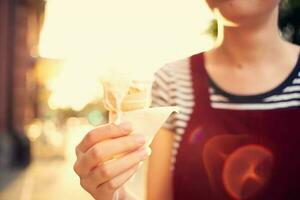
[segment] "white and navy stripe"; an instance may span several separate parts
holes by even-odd
[[[226,93],[211,80],[210,81],[210,87],[211,87],[209,91],[210,95],[211,105],[213,108],[220,109],[246,110],[265,110],[282,109],[294,107],[300,107],[300,56],[296,65],[293,70],[290,74],[285,81],[284,81],[278,86],[272,90],[266,93],[258,95],[248,96],[238,96]]]
[[[155,81],[153,85],[152,98],[152,106],[166,106],[175,105],[179,107],[179,113],[173,114],[164,125],[163,127],[175,132],[172,154],[173,154],[172,161],[173,165],[176,161],[176,157],[184,132],[193,110],[194,104],[193,88],[192,85],[191,74],[189,64],[189,59],[185,59],[163,66],[155,75]]]

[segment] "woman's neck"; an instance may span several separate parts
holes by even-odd
[[[252,65],[258,66],[266,60],[268,60],[276,58],[276,55],[282,55],[287,47],[286,43],[280,36],[277,24],[278,15],[278,11],[274,11],[271,16],[265,17],[261,20],[251,24],[251,22],[244,26],[243,25],[235,27],[224,26],[223,33],[223,39],[220,43],[219,47],[217,48],[219,53],[232,60],[238,66],[243,66]]]

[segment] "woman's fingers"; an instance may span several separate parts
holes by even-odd
[[[134,166],[125,172],[121,174],[106,182],[99,186],[98,187],[95,192],[95,193],[97,196],[103,194],[112,194],[116,191],[122,186],[135,174],[139,167],[139,165],[136,165]]]
[[[97,143],[98,143],[104,140],[113,138],[120,137],[128,135],[131,131],[132,129],[130,123],[126,122],[124,122],[119,125],[111,124],[107,124],[94,129],[87,134],[76,148],[76,153],[78,157],[80,153],[84,153],[91,147]]]
[[[99,166],[89,173],[87,177],[85,178],[86,184],[91,186],[92,188],[96,188],[100,185],[121,174],[125,172],[131,168],[147,158],[150,154],[150,152],[149,148],[142,148],[138,150],[128,154],[116,160],[111,161]]]
[[[118,155],[122,154],[136,150],[145,144],[146,141],[144,136],[140,135],[128,135],[130,136],[126,136],[114,139],[104,141],[95,145],[91,148],[84,154],[78,158],[74,166],[74,169],[79,176],[84,177],[94,168],[100,164],[98,163],[103,163],[109,160]]]
[[[146,138],[141,135],[129,135],[131,131],[131,127],[129,123],[123,123],[120,125],[108,124],[95,129],[87,134],[81,142],[76,148],[77,160],[74,166],[75,172],[79,175],[82,187],[92,194],[95,198],[101,196],[101,199],[106,200],[111,200],[115,190],[124,184],[137,170],[140,162],[146,159],[148,155],[147,150],[143,147],[146,142]]]

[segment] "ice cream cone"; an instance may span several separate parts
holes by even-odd
[[[117,81],[113,82],[105,81],[103,82],[104,94],[104,104],[106,108],[110,111],[115,112],[121,112],[134,110],[139,109],[144,109],[149,107],[151,103],[151,90],[152,82],[148,81],[132,81],[126,85],[128,85],[127,89],[123,84],[118,91],[116,86],[117,84],[122,85],[119,83],[114,83]]]

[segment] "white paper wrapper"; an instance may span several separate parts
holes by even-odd
[[[164,123],[167,120],[171,113],[178,111],[178,107],[173,106],[171,107],[159,107],[144,109],[136,110],[123,113],[122,117],[122,121],[127,121],[131,123],[133,130],[133,134],[140,134],[144,135],[147,139],[147,146],[149,146],[158,131]],[[136,199],[141,200],[145,199],[145,179],[144,174],[145,168],[144,163],[134,177],[130,181],[125,184],[126,191],[136,198]]]
[[[143,134],[147,139],[147,145],[150,145],[154,137],[157,132],[168,118],[172,112],[177,112],[178,108],[175,106],[172,106],[168,107],[158,107],[145,109],[137,110],[126,112],[124,112],[122,117],[123,121],[127,121],[131,123],[133,128],[133,133],[136,134]]]

